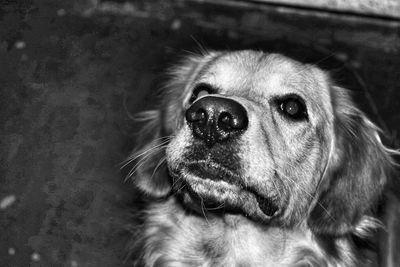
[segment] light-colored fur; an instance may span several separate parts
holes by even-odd
[[[211,52],[204,55],[189,57],[171,71],[171,80],[166,89],[160,109],[140,114],[141,118],[149,121],[142,133],[148,140],[128,159],[127,163],[136,162],[131,174],[138,189],[152,199],[142,214],[143,224],[139,227],[132,246],[137,266],[328,266],[334,267],[373,266],[363,250],[356,247],[355,238],[365,239],[381,225],[374,215],[374,209],[383,191],[393,163],[390,155],[395,152],[384,147],[379,138],[377,128],[354,105],[345,89],[335,86],[327,74],[316,66],[302,64],[281,55],[251,51]],[[196,85],[203,83],[218,89],[214,96],[233,100],[241,104],[246,110],[249,122],[247,129],[232,142],[220,144],[218,149],[207,149],[199,144],[185,120],[184,112],[190,107],[189,100]],[[188,164],[204,164],[210,167],[217,166],[221,160],[226,165],[235,164],[234,177],[240,180],[241,188],[226,181],[216,181],[197,176],[189,171]],[[292,122],[279,113],[274,99],[294,93],[305,101],[308,117],[306,121]],[[280,212],[270,217],[265,215],[257,203],[255,195],[272,201]],[[189,208],[193,203],[185,192],[185,185],[189,185],[201,199],[201,210],[196,212]],[[241,213],[224,212],[224,204],[240,203]],[[208,198],[216,199],[220,206],[211,206],[204,204]]]

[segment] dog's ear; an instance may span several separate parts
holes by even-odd
[[[181,63],[169,71],[170,79],[161,93],[161,100],[158,108],[154,110],[146,111],[140,113],[135,116],[136,121],[144,123],[144,125],[137,135],[137,141],[138,147],[126,161],[126,166],[133,166],[131,171],[128,175],[129,179],[132,176],[135,186],[144,193],[153,197],[163,197],[168,195],[171,190],[171,186],[166,165],[165,150],[170,140],[183,122],[183,101],[184,93],[190,86],[198,74],[208,61],[215,57],[216,53],[204,55],[186,57]]]
[[[354,232],[362,217],[370,212],[380,197],[393,163],[391,156],[391,151],[383,146],[380,140],[377,127],[367,119],[363,113],[355,107],[347,93],[343,88],[333,87],[331,93],[334,117],[333,130],[333,143],[329,161],[325,174],[320,184],[318,200],[309,215],[308,224],[313,231],[318,234],[341,235]]]
[[[168,139],[166,138],[162,138],[161,117],[162,119],[160,110],[149,110],[137,114],[135,117],[135,121],[143,125],[136,138],[137,147],[127,160],[124,167],[132,168],[126,178],[133,178],[134,185],[141,191],[146,194],[155,197],[162,197],[168,194],[170,190],[169,183],[164,164],[164,152]]]

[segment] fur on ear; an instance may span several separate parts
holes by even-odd
[[[148,195],[155,197],[162,197],[167,195],[170,191],[170,187],[164,163],[165,159],[165,149],[169,139],[166,137],[163,138],[161,134],[161,112],[158,110],[149,110],[137,114],[135,117],[135,121],[145,123],[141,130],[137,134],[137,140],[138,146],[125,162],[124,167],[134,165],[127,176],[127,179],[133,177],[134,184],[139,190]]]
[[[375,207],[380,197],[394,163],[391,154],[396,152],[384,147],[380,140],[377,127],[371,122],[366,117],[360,110],[355,107],[348,94],[343,88],[333,87],[331,93],[334,116],[334,143],[326,172],[322,179],[317,203],[309,215],[308,224],[315,233],[325,235],[342,235],[355,232],[357,226],[364,215],[368,215]]]
[[[216,53],[209,53],[205,55],[186,57],[181,63],[171,69],[168,74],[171,76],[162,93],[162,101],[158,109],[141,112],[135,116],[135,121],[144,123],[144,125],[137,135],[136,143],[139,145],[125,162],[124,166],[134,165],[128,175],[128,179],[132,177],[137,188],[146,194],[153,197],[159,198],[167,196],[171,190],[171,185],[166,165],[165,150],[170,140],[173,136],[175,132],[180,126],[184,117],[183,110],[183,101],[184,93],[192,83],[205,64],[217,55]]]

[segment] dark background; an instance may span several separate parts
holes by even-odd
[[[130,264],[125,247],[134,218],[130,211],[136,195],[130,182],[124,182],[123,173],[118,168],[135,144],[135,132],[140,128],[129,118],[136,112],[157,103],[156,92],[165,80],[164,71],[181,57],[204,49],[237,49],[250,48],[284,53],[301,61],[316,64],[330,71],[337,82],[352,91],[356,102],[386,133],[385,143],[392,147],[400,148],[400,21],[390,17],[273,5],[265,5],[250,1],[217,1],[213,4],[208,1],[119,1],[109,2],[90,0],[56,1],[0,1],[0,201],[7,197],[15,198],[14,202],[0,210],[0,266],[122,266]],[[392,218],[392,223],[396,228],[399,222]]]

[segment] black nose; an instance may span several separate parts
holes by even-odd
[[[248,125],[248,119],[246,109],[239,103],[231,99],[213,96],[205,96],[192,104],[186,112],[186,119],[193,132],[194,136],[205,141],[209,147],[213,146],[216,142],[221,142],[238,135],[246,129]]]

